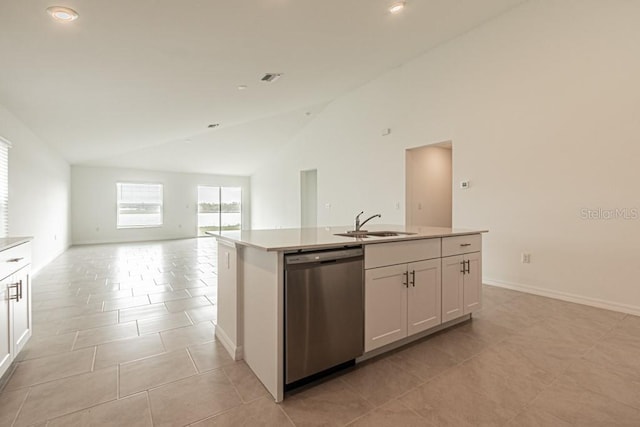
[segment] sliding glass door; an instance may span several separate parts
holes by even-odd
[[[206,231],[235,230],[240,230],[242,225],[241,214],[241,188],[237,187],[222,187],[198,186],[198,236],[204,236]]]

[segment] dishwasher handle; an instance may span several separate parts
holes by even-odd
[[[361,258],[364,256],[364,252],[362,248],[356,248],[352,249],[332,250],[331,251],[315,252],[301,253],[285,255],[285,265],[292,265],[316,263],[325,263],[327,262],[353,258]]]

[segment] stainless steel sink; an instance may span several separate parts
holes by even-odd
[[[345,233],[338,233],[333,235],[340,236],[348,237],[361,238],[367,238],[368,236],[367,237],[368,232],[366,231],[349,231]]]
[[[418,233],[403,232],[391,231],[374,231],[365,233],[369,236],[382,237],[398,236],[409,235],[413,235]]]
[[[391,237],[396,236],[413,235],[417,233],[402,232],[394,231],[367,231],[361,230],[363,231],[349,231],[345,233],[338,233],[333,235],[339,236],[359,238],[376,237]]]

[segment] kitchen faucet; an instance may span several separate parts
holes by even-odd
[[[366,223],[372,219],[378,217],[382,218],[380,214],[378,214],[372,215],[372,216],[366,219],[362,222],[360,222],[360,216],[365,212],[363,211],[362,211],[356,216],[355,221],[355,230],[356,232],[361,231],[361,227]]]

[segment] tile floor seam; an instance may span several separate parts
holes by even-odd
[[[91,368],[90,372],[94,372],[95,370],[95,365],[97,353],[97,347],[99,346],[94,346],[94,352],[92,360]]]
[[[419,418],[425,421],[426,424],[429,421],[414,409],[407,405],[399,398],[397,400],[406,408],[411,412],[417,416]]]
[[[235,391],[239,399],[243,404],[246,403],[238,389],[234,382],[232,381],[230,376],[228,375],[224,369],[224,367],[219,367],[221,368],[216,368],[220,370],[227,380],[231,385]],[[206,371],[209,373],[214,371],[217,369],[212,369],[214,370]]]
[[[363,414],[356,417],[350,421],[346,422],[347,423],[341,424],[345,427],[352,425],[362,419],[368,416],[376,411],[382,407],[396,400],[398,400],[397,396],[396,398],[393,399],[383,404],[378,407],[372,406],[368,411]]]
[[[281,413],[283,413],[286,418],[288,419],[291,424],[291,425],[295,427],[296,425],[292,418],[289,415],[284,409],[281,403],[276,403],[277,406]],[[270,399],[273,397],[269,396],[266,398]]]
[[[143,391],[143,393],[145,393],[147,404],[147,408],[149,412],[149,419],[150,417],[152,427],[156,425],[156,424],[153,418],[153,412],[151,409],[151,401],[150,396],[148,390]]]
[[[637,406],[633,406],[616,398],[617,397],[609,396],[598,391],[591,390],[584,387],[580,384],[576,383],[576,385],[582,389],[587,390],[590,392],[606,398],[614,400],[619,403],[625,406],[640,410],[640,404]],[[585,361],[590,361],[584,357],[590,352],[594,350],[598,343],[593,344],[587,351],[578,358]],[[563,377],[575,382],[572,378],[567,376],[566,372],[568,368],[557,376],[558,378]],[[592,362],[600,366],[604,366],[597,362]]]
[[[176,379],[163,383],[154,385],[146,389],[134,392],[133,393],[122,397],[127,398],[138,393],[145,392],[149,393],[160,388],[173,384],[177,383],[184,380],[197,376],[204,375],[197,372],[184,377]],[[205,374],[209,374],[215,370],[211,370],[204,373]],[[158,356],[159,354],[150,357]],[[166,354],[165,352],[160,354]],[[130,363],[129,361],[125,363]]]
[[[66,417],[70,415],[76,414],[102,405],[120,400],[121,399],[117,398],[113,399],[93,404],[89,406],[82,408],[69,412],[55,416],[55,417],[46,419],[46,424],[47,426],[50,422],[60,418]],[[41,423],[36,423],[32,425],[32,427],[39,426]]]
[[[120,399],[120,374],[121,368],[120,370],[121,364],[117,364],[116,367],[116,400]]]
[[[28,397],[31,392],[31,387],[29,387],[29,388],[25,394],[25,395],[10,425],[10,426],[14,426],[23,408]]]
[[[197,374],[203,373],[198,369],[197,365],[194,360],[190,350],[189,347],[186,347],[185,349],[190,360]],[[162,337],[160,334],[160,336],[162,342]]]
[[[368,413],[371,412],[377,408],[378,406],[368,399],[354,387],[345,380],[344,380],[342,375],[339,376],[335,378],[342,382],[346,388],[369,405],[371,406],[371,410],[366,412]],[[326,382],[331,382],[334,380],[332,379],[331,379]]]
[[[455,365],[453,365],[447,368],[430,378],[410,389],[398,396],[398,399],[405,397],[410,393],[425,385],[426,385],[443,376],[447,373],[461,366],[463,362],[460,362]]]
[[[558,374],[560,375],[555,376],[553,380],[540,391],[529,403],[525,405],[521,408],[520,412],[516,413],[511,419],[507,421],[506,425],[522,413],[529,409],[539,398],[543,393],[549,389],[555,384],[557,383],[560,378],[562,374]],[[572,424],[570,420],[566,420],[561,417],[557,417]]]
[[[187,317],[191,323],[191,325],[196,325],[196,324],[189,314],[185,311],[184,312],[184,313]]]

